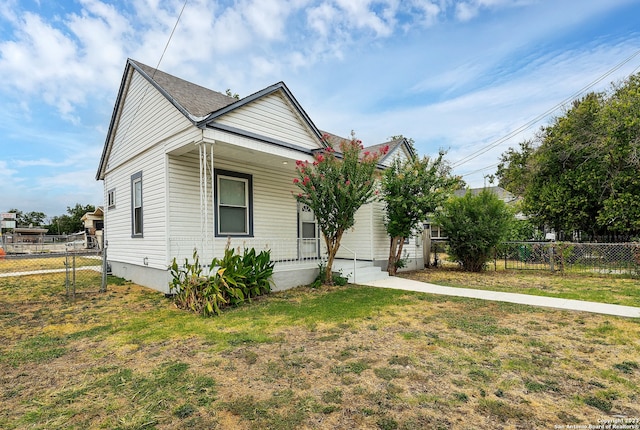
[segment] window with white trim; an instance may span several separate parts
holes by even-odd
[[[142,172],[139,172],[131,176],[132,213],[132,237],[143,237],[143,210],[142,187]]]
[[[251,175],[221,170],[216,170],[215,175],[216,187],[215,191],[216,209],[216,235],[221,236],[253,236],[252,193],[252,179]]]
[[[107,206],[109,209],[115,207],[115,188],[107,191]]]

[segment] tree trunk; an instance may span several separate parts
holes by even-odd
[[[327,265],[325,269],[325,284],[329,285],[333,285],[333,280],[332,267],[334,260],[340,245],[341,238],[344,232],[338,231],[335,237],[331,238],[327,238],[325,235],[325,242],[327,246],[328,258]]]
[[[396,265],[396,273],[397,271],[397,263],[401,260],[404,243],[404,237],[399,237],[398,240],[398,245],[397,252],[395,257]]]
[[[398,263],[401,259],[404,242],[404,237],[397,236],[390,239],[390,248],[388,260],[388,264],[387,271],[391,277],[397,275]]]
[[[396,255],[396,251],[398,244],[398,237],[390,237],[390,245],[389,254],[388,258],[387,271],[390,276],[395,276],[397,270],[395,257]]]

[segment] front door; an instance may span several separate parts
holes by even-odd
[[[312,209],[305,204],[299,203],[298,206],[298,213],[299,225],[298,229],[299,255],[299,259],[310,259],[319,257],[319,244],[318,228],[316,219]]]

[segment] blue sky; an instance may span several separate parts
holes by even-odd
[[[494,174],[499,155],[530,136],[551,117],[541,115],[572,97],[640,50],[640,0],[328,0],[188,0],[159,69],[218,91],[229,88],[243,97],[279,81],[284,81],[319,128],[346,136],[353,130],[366,145],[377,144],[398,133],[413,138],[420,155],[435,155],[440,147],[448,150],[447,158],[471,186],[483,186],[485,175]],[[0,211],[16,208],[25,211],[42,211],[50,217],[62,214],[75,203],[102,205],[102,184],[94,179],[124,67],[128,57],[156,67],[185,0],[67,1],[3,0],[0,16]],[[639,54],[589,89],[604,90],[612,83],[640,70]],[[492,145],[519,128],[525,129],[501,143]],[[562,115],[561,108],[550,115]]]

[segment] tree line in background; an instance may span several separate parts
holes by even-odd
[[[497,171],[500,186],[523,198],[522,210],[534,224],[550,227],[570,239],[575,232],[581,232],[584,240],[598,241],[609,240],[632,240],[640,235],[640,73],[610,87],[608,92],[591,93],[574,102],[564,115],[556,118],[538,132],[534,139],[521,142],[518,149],[511,148],[502,155]]]
[[[83,223],[81,219],[86,213],[95,211],[95,206],[91,205],[82,205],[78,203],[72,207],[67,207],[67,213],[58,216],[54,216],[48,219],[45,213],[36,211],[24,212],[17,209],[11,209],[7,212],[16,214],[16,223],[17,227],[28,227],[30,226],[44,228],[48,230],[47,234],[54,235],[60,235],[76,233],[84,230]]]

